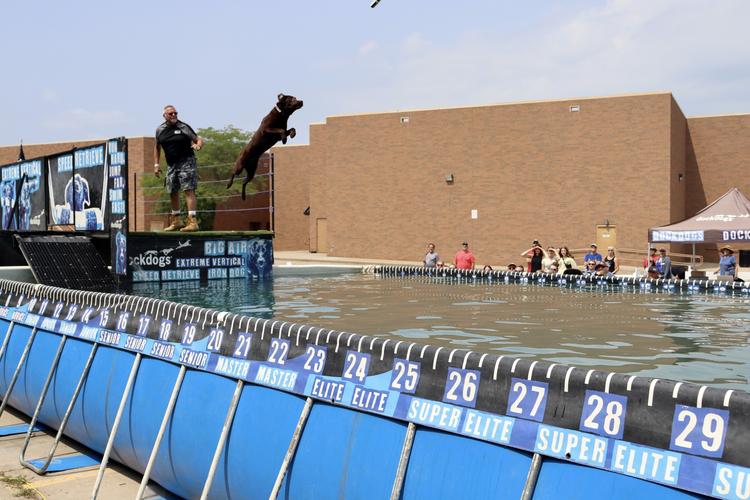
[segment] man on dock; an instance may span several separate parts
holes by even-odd
[[[163,111],[164,122],[157,128],[155,136],[154,173],[158,178],[161,172],[160,165],[160,152],[163,147],[168,167],[165,184],[170,196],[171,212],[168,226],[163,230],[172,231],[190,232],[199,230],[196,208],[197,204],[195,193],[197,186],[197,164],[194,152],[200,150],[203,145],[203,141],[188,124],[177,119],[178,113],[173,105],[166,105]],[[180,213],[179,194],[180,190],[184,191],[188,214],[187,223],[184,227]]]

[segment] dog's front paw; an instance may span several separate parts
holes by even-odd
[[[282,139],[281,140],[282,144],[286,144],[287,142],[287,137],[286,135],[282,135]]]
[[[295,138],[296,134],[296,129],[294,128],[290,128],[288,132],[288,136],[292,138]]]

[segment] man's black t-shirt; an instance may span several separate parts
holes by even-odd
[[[157,129],[155,135],[157,143],[164,151],[166,159],[168,165],[173,165],[195,155],[191,146],[193,141],[197,141],[197,136],[191,127],[184,122],[178,121],[175,125],[171,125],[166,122],[162,123]]]

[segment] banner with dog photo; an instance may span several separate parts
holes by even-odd
[[[49,225],[73,225],[75,230],[84,231],[101,231],[107,227],[106,212],[107,184],[106,166],[107,160],[105,144],[77,149],[72,152],[50,157],[48,161],[49,207]]]
[[[75,216],[75,229],[81,231],[102,231],[108,227],[106,218],[107,204],[107,166],[108,162],[107,143],[84,148],[76,149],[74,153],[74,173],[72,185],[66,188],[66,200],[73,200]]]
[[[7,230],[33,231],[46,230],[45,203],[45,189],[43,173],[43,160],[37,158],[36,160],[24,161],[0,167],[0,200],[2,204],[2,229]]]

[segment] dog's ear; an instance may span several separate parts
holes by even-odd
[[[278,101],[281,102],[284,97],[285,97],[283,93],[279,93],[277,97]]]

